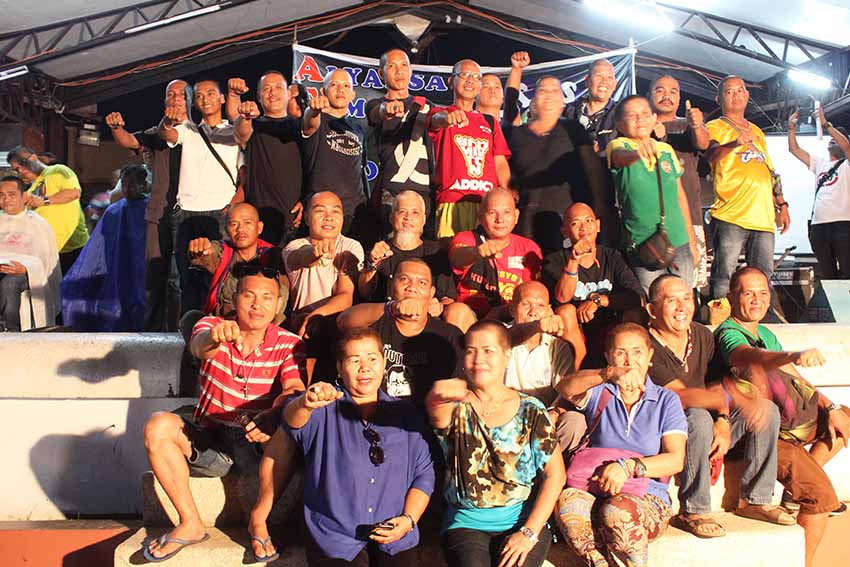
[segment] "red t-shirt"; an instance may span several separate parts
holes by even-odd
[[[436,203],[449,203],[456,202],[467,196],[475,196],[480,197],[491,189],[498,186],[495,163],[495,156],[500,155],[509,158],[511,153],[497,120],[492,129],[484,115],[476,111],[466,112],[468,123],[466,127],[451,126],[430,133],[434,144],[436,196]],[[455,106],[440,108],[433,108],[429,114],[429,121],[437,112],[458,110]]]
[[[498,277],[499,294],[504,304],[510,301],[517,286],[524,282],[537,279],[542,265],[542,255],[541,250],[535,242],[527,238],[511,233],[509,245],[501,251],[501,257],[495,260]],[[458,280],[458,301],[465,303],[480,317],[486,315],[491,308],[486,297],[477,290],[467,288],[464,281],[467,274],[474,278],[481,275],[477,266],[478,262],[464,269],[452,268]],[[465,231],[453,236],[449,250],[466,246],[479,246],[475,234],[471,231]]]
[[[304,346],[299,337],[272,324],[267,329],[263,342],[251,353],[241,353],[229,343],[222,343],[213,358],[202,361],[199,375],[200,391],[199,400],[194,415],[196,419],[212,418],[219,422],[234,422],[242,412],[252,415],[271,407],[276,397],[282,392],[284,387],[292,387],[291,380],[299,380],[305,385],[307,381]],[[193,329],[192,336],[211,329],[224,319],[208,316],[199,320]]]

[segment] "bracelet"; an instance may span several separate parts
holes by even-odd
[[[780,203],[775,206],[779,209],[781,209],[784,205],[784,207],[788,207],[788,202],[787,201]]]
[[[384,313],[387,317],[391,318],[395,315],[393,315],[393,311],[397,302],[396,300],[389,300],[385,305],[384,309]]]
[[[411,532],[415,529],[417,524],[416,523],[413,517],[408,513],[407,512],[403,512],[402,516],[406,518],[410,521],[411,525]]]
[[[631,474],[625,458],[618,458],[616,461],[623,469],[626,474],[627,478],[631,477]]]
[[[565,267],[563,271],[564,274],[569,276],[572,277],[578,277],[578,273],[576,270],[575,272],[569,271]]]
[[[531,529],[526,526],[522,526],[519,531],[520,533],[528,539],[535,545],[539,542],[539,538]]]
[[[372,272],[377,271],[377,268],[374,263],[372,263],[371,259],[368,259],[364,261],[363,266],[363,271],[366,272]]]
[[[822,125],[823,128],[828,130],[829,129],[833,129],[833,124],[830,122],[829,121],[825,121]]]
[[[833,411],[840,410],[841,406],[840,405],[835,403],[836,402],[831,402],[829,406],[826,409],[827,412],[831,412]]]

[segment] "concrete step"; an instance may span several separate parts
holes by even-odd
[[[669,528],[664,536],[650,546],[650,564],[654,567],[771,567],[800,567],[804,561],[803,530],[797,526],[783,527],[748,520],[724,513],[715,517],[727,527],[727,537],[710,540],[703,540],[674,528]],[[244,528],[209,528],[210,540],[202,544],[188,547],[163,565],[195,567],[230,565],[252,565],[253,556],[250,550],[247,532]],[[127,567],[143,563],[141,548],[153,539],[165,532],[164,528],[143,528],[121,544],[115,551],[115,567]],[[420,547],[420,564],[435,567],[445,567],[436,535],[430,535]],[[282,558],[268,565],[280,567],[306,567],[303,545],[288,544],[284,541]],[[569,551],[562,540],[551,548],[548,559],[550,564],[560,567],[582,567],[583,563]]]
[[[149,333],[4,333],[0,340],[0,360],[4,360],[4,376],[0,383],[0,398],[34,398],[43,399],[168,397],[179,393],[180,364],[184,343],[179,334]]]
[[[258,488],[258,480],[256,475],[245,475],[239,476],[232,474],[222,478],[190,478],[190,488],[203,523],[208,527],[245,526],[250,511],[256,501]],[[142,513],[144,525],[150,527],[170,527],[178,523],[178,513],[151,471],[147,471],[142,476],[142,486],[143,504]],[[282,496],[275,504],[270,517],[270,524],[290,523],[302,517],[303,502],[301,498],[303,487],[301,471],[297,471],[293,476]]]

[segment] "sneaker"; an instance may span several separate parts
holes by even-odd
[[[794,501],[790,492],[786,490],[783,493],[781,501],[781,506],[787,510],[791,512],[795,512],[799,511],[800,505]]]
[[[830,517],[838,516],[843,514],[847,511],[848,507],[845,503],[840,503],[838,507],[829,513]]]

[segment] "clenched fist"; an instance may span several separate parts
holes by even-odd
[[[227,85],[229,95],[240,96],[248,92],[248,88],[246,82],[241,78],[230,78]]]
[[[319,93],[316,97],[311,99],[309,103],[309,108],[316,113],[320,113],[329,108],[330,106],[329,100],[325,94],[323,89],[320,89]]]
[[[335,242],[328,240],[320,240],[312,243],[313,249],[313,254],[315,259],[328,258],[332,259],[335,254]]]
[[[208,238],[200,237],[190,241],[188,251],[191,258],[197,258],[211,254],[212,249],[211,242]]]
[[[492,257],[497,258],[501,258],[501,251],[507,247],[510,243],[510,241],[503,243],[497,243],[497,242],[488,240],[478,246],[476,251],[481,258],[488,258]]]
[[[210,337],[213,342],[219,345],[223,343],[231,343],[241,350],[242,340],[241,330],[235,320],[225,320],[213,327],[210,332]]]
[[[112,112],[107,115],[105,119],[106,124],[110,129],[114,130],[125,127],[125,123],[122,114],[119,112]]]
[[[511,59],[511,63],[512,67],[522,69],[526,67],[531,63],[529,54],[525,51],[519,51],[512,54]]]
[[[373,247],[370,253],[370,260],[373,265],[377,267],[382,261],[393,255],[393,252],[389,245],[384,241],[378,241]]]
[[[452,111],[447,112],[446,118],[448,126],[457,126],[460,128],[466,127],[469,123],[465,111],[457,109]]]
[[[428,299],[424,298],[407,298],[397,301],[390,301],[390,311],[398,318],[410,320],[419,320],[426,316],[428,311]]]
[[[826,361],[822,354],[816,349],[807,349],[809,350],[801,351],[794,354],[793,363],[798,366],[805,367],[822,366]]]
[[[403,117],[405,113],[404,103],[400,100],[391,100],[383,103],[383,108],[384,116],[386,120]]]
[[[326,382],[317,382],[309,387],[303,396],[303,403],[306,408],[313,410],[326,406],[334,402],[343,397],[343,392],[337,389],[332,385]]]
[[[260,116],[260,112],[256,102],[252,101],[241,102],[238,108],[238,114],[245,120],[252,120]]]
[[[465,400],[469,392],[466,380],[458,378],[438,380],[436,380],[431,390],[431,398],[438,402],[459,402]]]

